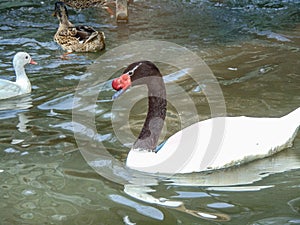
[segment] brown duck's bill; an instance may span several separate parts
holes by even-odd
[[[112,97],[112,99],[116,99],[117,98],[125,92],[131,85],[131,80],[129,75],[128,74],[124,74],[117,78],[112,81],[112,85],[113,89],[117,90],[117,91]]]

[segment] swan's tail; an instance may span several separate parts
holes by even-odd
[[[299,127],[300,123],[300,107],[299,107],[293,111],[285,116],[283,117],[285,118],[289,119],[287,120],[290,121],[297,127]]]

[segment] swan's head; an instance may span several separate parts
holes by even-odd
[[[54,16],[56,16],[61,22],[61,18],[65,16],[68,18],[68,12],[66,7],[64,3],[59,1],[55,3],[55,9],[53,15]]]
[[[144,78],[156,76],[162,77],[158,69],[155,64],[149,61],[140,61],[131,64],[125,69],[123,73],[120,77],[113,80],[112,83],[112,87],[117,91],[118,91],[113,97],[113,98],[117,98],[119,96],[123,93],[131,86],[142,84],[148,84],[147,82],[151,79],[142,79]]]
[[[33,60],[32,59],[30,55],[28,53],[24,52],[19,52],[14,56],[13,63],[14,68],[19,67],[19,66],[23,67],[27,64],[32,64],[36,65],[37,63]]]

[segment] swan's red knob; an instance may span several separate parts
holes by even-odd
[[[131,80],[129,75],[128,74],[124,74],[122,75],[118,78],[117,78],[112,81],[112,85],[113,89],[117,90],[118,92],[121,89],[126,90],[131,84]]]

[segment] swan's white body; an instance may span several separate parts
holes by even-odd
[[[15,56],[13,60],[13,65],[15,70],[16,76],[16,81],[14,82],[6,80],[0,79],[0,99],[5,99],[32,92],[31,91],[31,84],[25,72],[25,70],[24,66],[27,64],[37,64],[31,58],[28,53],[22,52],[18,52]]]
[[[148,112],[142,129],[138,137],[128,155],[126,165],[135,170],[152,173],[188,173],[219,169],[241,164],[256,159],[265,157],[275,153],[291,145],[300,124],[300,107],[287,115],[279,118],[255,118],[240,116],[242,117],[218,117],[199,122],[188,127],[178,132],[169,138],[158,151],[152,151],[156,148],[159,136],[163,127],[163,122],[165,118],[167,109],[166,91],[160,71],[151,61],[140,61],[131,64],[126,68],[121,76],[113,80],[112,87],[119,92],[113,96],[118,96],[131,86],[143,84],[146,84],[148,88]]]
[[[222,117],[214,118],[199,122],[188,127],[176,133],[168,139],[161,149],[157,153],[132,149],[129,153],[126,164],[129,167],[136,170],[153,173],[190,173],[223,168],[251,161],[255,159],[266,157],[287,147],[291,146],[292,142],[296,135],[300,122],[300,107],[287,115],[280,118],[266,118],[236,117]]]

